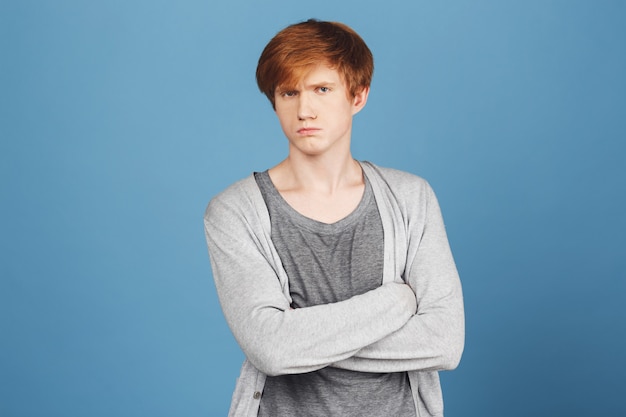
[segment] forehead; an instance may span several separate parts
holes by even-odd
[[[282,89],[288,88],[305,87],[322,84],[334,84],[338,86],[345,86],[345,82],[344,78],[336,68],[334,68],[327,64],[316,64],[292,71],[283,82],[280,83],[278,87]]]

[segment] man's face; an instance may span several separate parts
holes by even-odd
[[[349,95],[343,78],[336,70],[324,65],[319,65],[306,74],[293,88],[277,88],[275,94],[275,110],[283,130],[290,143],[290,153],[300,153],[310,156],[314,156],[334,151],[349,151],[352,118],[365,104],[369,89],[365,89],[353,98]]]

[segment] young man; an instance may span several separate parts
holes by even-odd
[[[265,47],[257,67],[257,83],[272,103],[290,147],[287,158],[267,171],[254,174],[228,188],[210,202],[205,214],[205,229],[217,291],[228,324],[246,356],[233,396],[229,416],[325,416],[380,416],[405,417],[443,416],[443,403],[437,371],[457,367],[464,344],[464,319],[461,287],[435,195],[427,183],[415,175],[353,160],[350,149],[352,119],[367,103],[373,67],[372,55],[363,40],[351,29],[343,24],[311,20],[282,29]]]

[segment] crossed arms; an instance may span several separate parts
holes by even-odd
[[[276,253],[262,226],[263,221],[247,199],[235,192],[225,193],[211,202],[205,215],[205,229],[216,288],[225,317],[236,339],[250,362],[266,375],[310,372],[328,366],[332,366],[364,372],[385,372],[451,369],[457,366],[463,349],[464,329],[461,287],[450,251],[436,198],[428,187],[428,200],[423,221],[414,222],[408,254],[407,268],[403,277],[391,277],[390,281],[373,290],[340,302],[296,309],[292,309],[284,287],[287,281]]]

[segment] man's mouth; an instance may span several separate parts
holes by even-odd
[[[298,134],[303,135],[310,135],[319,132],[320,129],[319,128],[307,127],[305,128],[301,128],[297,130]]]

